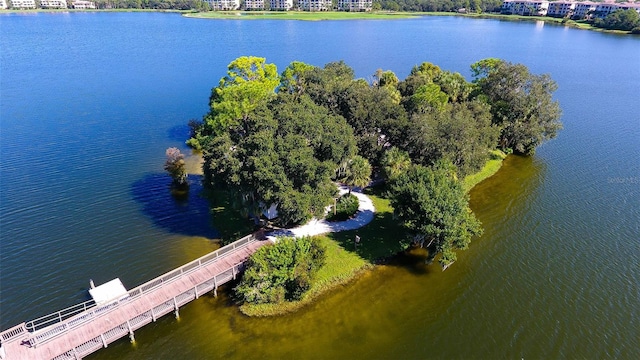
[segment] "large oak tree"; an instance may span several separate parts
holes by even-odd
[[[482,231],[479,222],[468,207],[468,198],[463,189],[460,182],[456,180],[450,163],[440,162],[431,167],[416,165],[393,179],[390,184],[391,203],[394,209],[394,213],[416,242],[426,244],[432,255],[441,254],[440,263],[445,268],[456,260],[455,249],[465,249],[473,236],[480,235]]]

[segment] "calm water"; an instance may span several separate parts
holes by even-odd
[[[188,202],[176,204],[165,191],[169,181],[162,171],[165,148],[182,144],[187,135],[186,122],[205,113],[209,94],[232,59],[244,55],[264,56],[281,70],[294,59],[320,66],[340,58],[355,68],[358,77],[370,78],[377,68],[390,69],[403,79],[414,65],[426,60],[469,76],[468,65],[485,57],[498,57],[525,64],[535,73],[550,73],[560,86],[556,97],[562,104],[565,128],[557,139],[543,146],[533,158],[509,157],[499,173],[472,191],[472,206],[486,230],[446,273],[413,259],[378,268],[294,315],[271,319],[243,318],[226,297],[204,297],[182,309],[180,321],[168,316],[136,332],[136,345],[123,340],[95,354],[92,359],[196,359],[303,358],[307,359],[540,358],[640,358],[640,70],[640,38],[615,36],[538,24],[441,17],[389,21],[300,22],[296,21],[222,21],[187,19],[174,14],[132,13],[37,14],[0,15],[0,325],[2,329],[85,300],[89,277],[99,284],[118,276],[130,288],[213,249],[214,228],[210,224],[206,203],[193,193]]]

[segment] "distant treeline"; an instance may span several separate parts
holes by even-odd
[[[457,11],[464,8],[469,12],[498,12],[502,4],[502,0],[373,0],[373,10],[409,11],[426,12],[448,12]],[[206,2],[202,0],[96,0],[95,2],[97,9],[143,9],[192,10],[205,11],[210,10],[210,5]],[[300,2],[294,0],[294,8]],[[265,0],[266,5],[269,0]],[[245,2],[241,0],[241,5]]]
[[[374,8],[376,8],[375,4],[379,4],[380,8],[384,10],[401,11],[436,12],[446,12],[457,11],[464,8],[469,12],[499,12],[503,1],[501,0],[374,0]]]
[[[211,9],[207,2],[200,0],[94,0],[97,9],[147,9],[170,10],[191,10],[206,11]]]

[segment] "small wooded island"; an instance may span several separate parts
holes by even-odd
[[[391,71],[377,70],[370,81],[355,78],[354,70],[343,62],[329,63],[322,68],[294,61],[279,75],[275,65],[260,57],[240,57],[229,64],[227,74],[212,91],[209,111],[201,121],[191,120],[189,145],[203,153],[204,185],[213,204],[223,204],[247,218],[257,219],[271,208],[277,210],[277,218],[262,216],[261,226],[286,228],[307,222],[311,218],[324,218],[329,207],[336,205],[349,217],[356,211],[348,195],[338,200],[337,181],[350,187],[366,187],[373,178],[375,185],[364,190],[374,201],[376,216],[370,224],[358,230],[293,240],[284,238],[273,245],[264,246],[253,255],[235,292],[246,314],[265,315],[290,311],[333,285],[346,281],[376,261],[412,247],[423,247],[428,250],[427,262],[437,257],[444,269],[456,260],[456,250],[466,248],[473,237],[482,234],[481,225],[469,208],[467,192],[473,185],[496,172],[505,154],[531,155],[541,143],[554,137],[561,128],[559,104],[551,98],[557,84],[547,75],[532,75],[526,66],[492,58],[479,61],[471,65],[473,81],[469,83],[461,74],[444,70],[428,62],[415,66],[405,80],[401,80]]]

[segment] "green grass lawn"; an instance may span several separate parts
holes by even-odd
[[[376,210],[373,221],[360,229],[328,234],[327,236],[338,243],[341,247],[349,251],[355,252],[359,256],[369,262],[374,263],[378,260],[394,255],[404,250],[409,244],[403,236],[405,232],[396,219],[393,219],[393,210],[390,204],[390,200],[383,198],[384,186],[378,186],[373,188],[368,188],[365,192],[372,200]],[[356,235],[360,236],[360,243],[356,246],[354,241]]]
[[[217,19],[241,19],[245,20],[264,19],[295,20],[317,21],[322,20],[343,20],[366,19],[393,19],[410,18],[420,16],[420,13],[397,12],[318,12],[296,11],[214,11],[210,12],[203,12],[184,15],[190,17]]]

